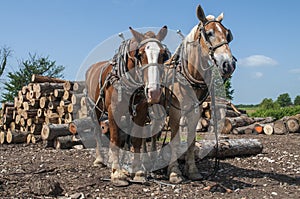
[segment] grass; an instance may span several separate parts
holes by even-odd
[[[259,109],[258,105],[257,107],[242,107],[238,109],[244,110],[248,113],[246,114],[252,114],[258,110]]]

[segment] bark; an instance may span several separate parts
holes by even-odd
[[[224,140],[219,140],[218,143],[218,149],[217,151],[215,141],[209,140],[197,141],[195,144],[195,157],[198,159],[202,159],[207,157],[211,158],[216,156],[221,159],[228,158],[244,156],[256,155],[260,153],[262,153],[263,147],[263,145],[256,139],[226,139]],[[179,150],[183,152],[187,150],[187,144],[185,143],[181,143]],[[165,156],[164,159],[170,159],[170,154],[168,151],[164,151],[166,152],[162,154]],[[184,159],[186,154],[185,152],[180,158],[180,159]],[[164,150],[168,150],[170,149],[166,149]]]
[[[298,120],[294,117],[289,117],[286,121],[286,125],[288,132],[292,133],[299,132],[299,124]]]
[[[282,120],[278,120],[274,122],[274,134],[279,134],[279,135],[283,134],[287,134],[288,132],[287,128],[286,127],[285,122]]]
[[[70,81],[66,81],[64,84],[63,89],[64,87],[64,90],[68,91],[73,89],[73,87],[74,83]]]
[[[75,134],[81,131],[85,131],[84,130],[93,128],[94,123],[91,117],[85,117],[87,118],[76,119],[69,123],[69,131],[73,134]]]
[[[12,143],[16,144],[21,143],[26,143],[27,141],[27,135],[30,133],[26,132],[21,132],[16,130],[12,131],[9,128],[7,132],[6,139],[7,143]]]
[[[63,83],[66,81],[58,78],[56,78],[46,76],[36,75],[38,74],[33,74],[31,80],[31,82],[36,83],[52,82],[53,83]]]
[[[57,98],[61,98],[64,94],[64,91],[66,90],[63,89],[56,89],[53,91],[53,95]]]
[[[62,136],[72,135],[71,134],[69,130],[68,124],[50,124],[48,125],[44,124],[41,133],[41,138],[44,140],[53,140],[57,137]]]
[[[76,139],[75,136],[71,135],[67,136],[65,136],[57,137],[54,141],[54,148],[59,149],[71,149],[73,146],[78,145],[82,145],[82,143],[80,139]]]
[[[230,133],[232,129],[232,125],[229,119],[227,118],[225,118],[224,125],[224,126],[221,132],[223,134],[229,134]]]
[[[77,93],[82,93],[85,88],[85,81],[76,81],[75,83],[74,81],[73,90],[74,91]]]
[[[71,97],[71,102],[73,105],[81,103],[80,102],[82,97],[85,97],[85,94],[81,93],[77,94],[73,94]]]

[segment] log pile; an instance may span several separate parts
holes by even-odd
[[[22,88],[14,99],[14,103],[3,103],[2,107],[0,125],[0,144],[7,143],[34,143],[39,140],[43,140],[48,143],[47,146],[62,147],[66,145],[61,143],[63,142],[68,143],[70,140],[77,144],[79,143],[78,139],[71,133],[68,130],[68,124],[73,121],[73,119],[86,117],[87,114],[86,101],[84,93],[85,83],[77,81],[68,81],[60,79],[37,75],[32,75],[32,82]],[[61,139],[62,136],[70,138],[68,139]]]
[[[224,122],[222,122],[223,127],[221,133],[224,134],[263,134],[270,135],[275,134],[280,135],[290,133],[300,133],[300,114],[293,116],[287,116],[278,120],[271,117],[261,118],[254,118],[247,115],[245,111],[237,109],[233,104],[225,100],[218,100],[217,103],[219,108],[217,113],[222,115],[224,119]],[[209,99],[202,104],[203,112],[197,126],[197,132],[208,132],[212,115],[211,110],[211,103]]]

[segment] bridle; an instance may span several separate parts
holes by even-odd
[[[137,84],[141,86],[145,83],[142,75],[143,71],[152,66],[160,66],[158,67],[160,74],[164,72],[163,68],[164,66],[163,64],[155,63],[142,64],[141,55],[139,54],[139,50],[145,45],[150,42],[156,42],[161,49],[162,47],[165,53],[163,62],[170,57],[170,53],[166,45],[162,44],[162,42],[155,38],[147,38],[139,43],[136,48],[134,57],[130,55],[130,50],[127,51],[127,55],[129,59],[130,59],[134,62],[135,68],[134,66],[135,73],[137,76],[138,80]],[[128,45],[128,49],[129,47],[131,45]]]
[[[198,39],[199,45],[200,43],[200,41],[202,37],[204,41],[209,50],[209,53],[208,53],[210,57],[213,61],[216,66],[218,66],[214,55],[216,50],[217,49],[224,45],[228,45],[233,39],[233,36],[230,29],[225,28],[223,24],[219,21],[215,20],[210,20],[206,22],[203,24],[201,21],[198,25],[199,34]],[[212,45],[206,32],[205,27],[211,23],[217,23],[223,27],[226,31],[226,40],[224,40],[221,42],[215,45]],[[233,55],[233,58],[236,62],[236,59]]]

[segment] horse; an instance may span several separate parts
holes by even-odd
[[[86,84],[88,96],[96,106],[97,119],[101,118],[104,112],[108,114],[110,145],[109,143],[111,167],[111,182],[116,186],[124,186],[128,185],[127,177],[124,173],[121,167],[119,157],[119,150],[126,144],[128,136],[122,136],[124,133],[131,134],[131,127],[132,121],[138,125],[142,126],[146,123],[147,117],[147,107],[159,102],[162,92],[160,85],[160,66],[170,57],[166,47],[161,43],[167,34],[167,26],[163,26],[157,34],[151,31],[149,31],[143,34],[130,27],[133,38],[123,42],[124,45],[121,45],[118,52],[111,61],[105,61],[94,64],[86,71]],[[97,143],[96,152],[96,159],[93,165],[105,165],[104,160],[99,149],[101,146],[101,140],[99,140],[98,135],[96,139]],[[139,153],[141,144],[141,139],[136,131],[135,136],[131,136],[134,152]],[[141,101],[139,104],[142,108],[133,109],[130,105],[133,101]],[[128,112],[132,114],[128,116],[124,117],[122,116]],[[134,160],[137,165],[139,160]],[[136,116],[132,119],[132,115]],[[134,94],[134,99],[131,98]]]
[[[222,12],[217,18],[211,15],[205,16],[204,12],[201,6],[199,5],[196,10],[196,14],[199,20],[198,24],[194,26],[188,35],[183,40],[169,60],[164,63],[167,65],[176,68],[176,75],[188,82],[191,86],[195,96],[190,95],[187,90],[183,89],[180,82],[174,83],[172,91],[184,108],[180,110],[174,104],[170,107],[174,114],[183,114],[186,122],[187,123],[188,133],[187,141],[188,145],[185,160],[184,175],[191,180],[199,180],[204,177],[200,174],[195,162],[194,147],[195,149],[195,138],[196,126],[200,118],[200,114],[193,114],[202,111],[200,106],[205,100],[209,94],[210,80],[211,82],[213,68],[219,71],[221,78],[224,80],[230,77],[234,71],[236,66],[236,60],[232,54],[229,44],[233,38],[230,30],[225,27],[222,23],[224,16]],[[179,169],[176,157],[179,139],[178,136],[173,135],[172,137],[178,139],[171,145],[172,161],[168,168],[168,173],[170,182],[175,183],[180,183],[184,179],[182,173]],[[173,134],[177,132],[178,124],[174,129],[172,133]],[[194,103],[184,103],[188,101]],[[169,119],[173,120],[174,116]]]

